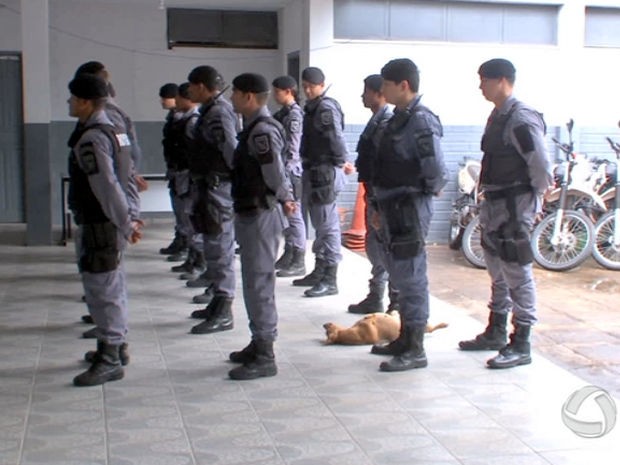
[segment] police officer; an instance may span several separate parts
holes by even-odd
[[[170,192],[176,223],[175,229],[177,233],[174,238],[180,237],[183,243],[188,244],[188,254],[184,263],[170,268],[174,272],[181,272],[181,279],[192,279],[195,272],[201,273],[205,269],[203,250],[203,242],[200,234],[195,234],[189,216],[191,209],[189,159],[195,125],[199,115],[197,103],[191,101],[189,97],[189,83],[186,82],[177,87],[177,92],[174,99],[174,111],[164,126],[164,156],[166,161]]]
[[[191,218],[196,232],[203,234],[204,254],[207,266],[205,276],[213,290],[214,296],[205,309],[194,311],[191,317],[205,320],[191,328],[191,332],[196,335],[233,329],[232,304],[235,292],[233,202],[231,195],[231,172],[233,165],[233,155],[237,142],[237,118],[230,103],[221,97],[224,85],[222,77],[212,66],[198,66],[188,74],[190,100],[201,104],[200,115],[195,126],[192,152],[189,158],[189,168],[194,186],[192,213]]]
[[[130,208],[130,214],[133,220],[140,222],[140,203],[139,192],[148,189],[148,184],[136,171],[142,159],[142,154],[132,120],[120,107],[114,99],[115,93],[114,89],[109,79],[109,73],[103,64],[97,61],[89,61],[79,66],[76,71],[74,77],[84,74],[89,74],[98,76],[106,82],[108,93],[104,100],[104,110],[107,116],[114,126],[116,131],[120,134],[125,134],[129,141],[129,150],[123,150],[123,155],[129,155],[133,161],[132,166],[133,171],[126,189],[127,197]],[[85,338],[97,338],[97,327],[84,332],[82,336]],[[94,322],[90,314],[81,316],[84,323],[93,324]],[[87,358],[91,358],[87,353]]]
[[[299,205],[302,199],[302,166],[299,151],[302,133],[303,117],[303,112],[297,101],[298,88],[295,79],[290,76],[280,76],[272,81],[274,100],[282,107],[272,116],[284,126],[286,141],[284,160],[286,172],[293,189],[293,193],[295,200]],[[283,255],[276,261],[277,277],[285,277],[302,276],[306,274],[305,261],[306,239],[306,228],[303,218],[301,208],[297,208],[293,214],[288,217],[289,226],[284,231],[285,244]]]
[[[336,202],[337,195],[345,183],[343,168],[349,155],[343,133],[344,125],[344,116],[338,102],[334,99],[325,95],[325,76],[319,68],[309,67],[302,71],[302,86],[307,99],[304,109],[303,132],[300,152],[304,169],[302,177],[303,185],[304,208],[309,212],[310,219],[316,233],[312,249],[315,255],[315,267],[311,273],[300,279],[293,281],[293,285],[311,287],[303,293],[308,297],[317,297],[338,294],[337,275],[338,264],[342,258],[340,225]]]
[[[277,314],[275,302],[275,261],[280,237],[286,222],[282,213],[282,207],[289,213],[297,209],[284,168],[283,159],[286,137],[284,129],[269,113],[266,107],[269,91],[268,81],[261,75],[246,72],[233,79],[232,103],[235,110],[243,116],[244,128],[239,135],[239,142],[235,152],[235,162],[233,174],[233,190],[236,236],[240,246],[243,293],[252,336],[250,344],[241,351],[230,353],[230,361],[243,364],[231,370],[228,375],[233,379],[244,380],[276,375],[277,371],[273,349],[273,343],[277,335]]]
[[[92,362],[89,369],[74,378],[74,385],[79,386],[96,385],[123,378],[124,374],[120,354],[121,345],[125,345],[126,357],[127,316],[126,279],[123,267],[123,253],[127,242],[134,243],[141,239],[140,222],[132,220],[126,191],[133,171],[133,164],[129,154],[129,141],[126,135],[118,133],[104,110],[107,88],[106,82],[97,76],[82,74],[70,81],[69,115],[78,118],[79,122],[69,140],[71,151],[69,159],[70,186],[69,193],[69,203],[79,229],[77,238],[78,262],[89,312],[96,325],[97,350],[86,355]]]
[[[439,194],[447,181],[447,174],[440,143],[442,127],[438,117],[420,103],[419,88],[419,72],[417,67],[410,59],[402,58],[389,61],[380,71],[384,80],[382,88],[387,101],[395,105],[395,112],[386,127],[380,143],[372,184],[377,202],[378,212],[371,224],[378,226],[384,253],[384,263],[391,280],[399,292],[401,328],[399,337],[388,346],[373,346],[373,353],[394,356],[391,360],[380,364],[380,370],[389,372],[407,370],[428,366],[423,344],[425,329],[429,314],[429,298],[425,241],[433,211],[432,197]]]
[[[176,170],[171,160],[173,156],[174,146],[175,142],[171,139],[171,129],[176,117],[179,114],[175,111],[176,103],[176,97],[178,93],[178,85],[174,83],[167,83],[160,87],[159,92],[160,102],[163,110],[167,110],[165,122],[163,129],[163,137],[162,141],[164,161],[166,165],[166,177],[168,180],[168,186],[172,209],[175,217],[174,237],[171,243],[167,246],[159,250],[160,254],[167,255],[174,255],[186,249],[189,239],[187,235],[187,231],[183,231],[183,225],[180,216],[179,208],[181,204],[180,199],[175,195],[174,182],[174,173]]]
[[[530,348],[530,328],[536,321],[536,292],[532,269],[532,256],[529,234],[536,215],[541,209],[541,197],[553,180],[544,141],[545,125],[541,114],[518,100],[512,94],[517,71],[509,60],[496,58],[485,62],[479,67],[480,86],[483,96],[495,106],[488,120],[481,143],[483,153],[480,184],[485,197],[480,207],[480,223],[482,230],[482,242],[488,272],[491,279],[491,292],[489,321],[485,331],[471,340],[459,342],[461,350],[499,350],[499,354],[487,361],[488,368],[507,368],[531,363]],[[507,344],[507,317],[511,309],[514,329]]]
[[[364,90],[362,96],[363,105],[371,110],[373,114],[362,133],[358,142],[357,149],[358,155],[355,164],[358,174],[358,182],[363,183],[365,190],[365,211],[367,230],[365,241],[366,254],[372,265],[369,292],[365,299],[357,304],[349,305],[348,311],[355,314],[364,314],[376,312],[383,312],[383,298],[388,278],[387,272],[382,262],[381,244],[376,230],[369,225],[376,209],[376,201],[373,194],[371,181],[380,140],[388,120],[393,116],[393,111],[386,101],[381,89],[383,82],[381,75],[374,74],[367,76],[364,80]],[[387,311],[398,310],[397,291],[390,285],[389,292],[390,303]]]

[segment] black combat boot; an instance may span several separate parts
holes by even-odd
[[[97,338],[98,332],[98,328],[96,327],[94,327],[82,333],[82,337],[86,339],[93,339]]]
[[[277,375],[277,367],[275,363],[275,358],[273,350],[273,341],[254,340],[255,352],[255,358],[246,363],[229,371],[230,378],[236,380],[247,380],[256,379],[262,377],[269,377]]]
[[[407,333],[407,340],[406,350],[400,354],[396,355],[390,360],[380,364],[380,371],[389,372],[404,371],[419,368],[426,367],[428,363],[423,344],[425,332],[425,326],[417,326],[412,328],[406,328],[404,333]]]
[[[102,350],[101,341],[97,341],[97,350],[91,351],[86,352],[84,356],[84,360],[89,363],[94,363],[100,356]],[[128,343],[122,343],[119,347],[119,359],[122,366],[128,365],[130,360],[130,356],[128,350]]]
[[[401,324],[400,330],[398,338],[391,342],[387,344],[383,345],[373,345],[371,349],[371,353],[377,355],[383,355],[396,356],[401,354],[407,350],[410,337],[410,332],[405,325]]]
[[[510,342],[500,350],[498,355],[488,360],[486,365],[490,368],[497,369],[510,368],[531,363],[530,344],[530,332],[531,326],[514,323],[515,327],[513,332],[510,336]]]
[[[348,312],[355,314],[367,314],[384,311],[382,298],[381,295],[375,292],[370,292],[363,300],[356,304],[352,304],[348,306]]]
[[[206,309],[206,320],[191,328],[191,334],[205,334],[224,331],[233,329],[233,322],[232,305],[233,299],[223,296],[216,295]]]
[[[208,286],[202,294],[197,295],[192,298],[192,303],[203,304],[208,305],[213,299],[214,295],[214,291],[212,286]],[[203,317],[198,317],[201,318]]]
[[[159,249],[159,253],[163,255],[173,255],[178,253],[186,247],[185,241],[183,237],[177,233],[174,238],[172,242],[166,247]]]
[[[113,381],[122,379],[124,375],[124,371],[121,365],[119,354],[119,345],[111,345],[106,343],[102,343],[98,351],[99,356],[95,357],[94,361],[88,370],[75,377],[73,381],[75,386],[91,386],[104,384],[109,381]]]
[[[229,354],[229,360],[234,363],[238,363],[245,364],[249,363],[255,360],[256,356],[256,345],[253,339],[246,347],[239,351],[234,351]]]
[[[207,287],[211,284],[207,276],[207,270],[206,270],[200,274],[197,278],[190,280],[186,281],[186,286],[192,288],[205,288]]]
[[[320,282],[323,277],[325,272],[326,264],[323,259],[315,258],[315,267],[313,271],[307,275],[300,279],[293,280],[292,284],[295,286],[304,287],[310,287],[314,286]]]
[[[507,342],[507,331],[506,327],[507,321],[507,314],[502,314],[494,312],[490,312],[487,326],[484,332],[476,336],[475,339],[462,341],[459,342],[459,349],[469,351],[494,350],[498,350],[504,347]]]
[[[90,314],[86,314],[81,316],[81,321],[86,324],[94,324],[94,321],[91,315]]]
[[[189,248],[187,256],[185,260],[182,264],[173,266],[171,267],[171,271],[178,273],[188,272],[192,272],[194,268],[195,252],[194,248]]]
[[[291,262],[293,258],[293,245],[285,244],[284,252],[280,257],[275,263],[275,269],[278,270],[289,267]]]
[[[305,249],[293,247],[292,252],[292,258],[288,264],[288,266],[283,266],[277,271],[276,276],[281,277],[286,277],[303,276],[306,274],[305,259]]]
[[[303,294],[307,297],[318,297],[338,294],[337,279],[337,274],[338,264],[326,266],[323,278],[315,285],[310,289],[306,290]]]
[[[399,298],[399,294],[398,290],[395,289],[391,283],[388,283],[388,291],[389,303],[387,308],[387,312],[394,311],[399,311],[400,309]]]

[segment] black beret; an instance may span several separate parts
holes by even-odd
[[[302,80],[312,84],[316,85],[324,83],[325,79],[324,72],[323,74],[322,70],[316,67],[308,67],[303,70],[302,75]]]
[[[293,77],[289,76],[281,76],[274,79],[272,83],[273,87],[284,90],[293,89],[297,89],[297,82]]]
[[[238,90],[245,93],[256,93],[254,94],[269,92],[269,86],[267,81],[263,75],[252,73],[244,73],[234,78],[232,82],[233,87]]]
[[[162,98],[175,98],[178,93],[178,88],[177,84],[173,83],[167,83],[160,87],[159,92],[159,96]]]
[[[364,80],[364,83],[367,88],[375,92],[381,92],[381,90],[383,82],[383,78],[382,76],[377,74],[367,76]]]
[[[108,84],[101,78],[92,74],[79,74],[68,85],[71,94],[76,97],[88,100],[95,100],[108,96]]]
[[[81,74],[98,74],[102,72],[106,67],[100,62],[96,61],[90,61],[85,63],[84,63],[78,67],[75,73],[74,77],[75,77]]]
[[[188,100],[190,99],[189,92],[189,82],[186,82],[179,85],[178,90],[178,95],[183,98]]]
[[[478,72],[481,77],[492,79],[496,79],[504,77],[510,80],[515,80],[516,72],[515,68],[511,62],[505,59],[500,58],[496,58],[484,62],[479,68]]]
[[[216,69],[207,65],[203,65],[195,68],[189,73],[187,80],[193,84],[203,84],[210,89],[221,89],[224,85],[224,81],[222,77]]]
[[[381,70],[381,76],[386,80],[398,83],[408,79],[413,73],[417,73],[418,69],[414,62],[407,58],[400,58],[398,59],[394,59],[385,64]]]

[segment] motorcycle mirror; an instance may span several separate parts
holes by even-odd
[[[572,130],[574,125],[574,120],[571,118],[567,124],[567,128],[569,132],[569,133],[573,131]]]

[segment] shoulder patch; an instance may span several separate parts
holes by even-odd
[[[532,136],[531,131],[527,124],[521,124],[514,129],[514,133],[521,150],[523,154],[533,151],[535,147],[534,140]]]
[[[296,119],[292,119],[289,123],[289,128],[290,133],[297,133],[301,131],[301,124],[300,120]]]
[[[331,110],[322,110],[320,113],[320,121],[322,125],[327,126],[332,126],[333,124],[333,115]]]
[[[219,127],[216,127],[212,128],[212,132],[214,140],[218,143],[223,143],[225,140],[225,135],[223,127],[217,126]]]
[[[253,136],[252,140],[257,154],[257,158],[260,164],[265,164],[273,162],[273,157],[269,134],[262,133]]]
[[[90,176],[98,173],[99,171],[93,145],[90,141],[80,145],[77,155],[79,160],[79,164],[82,169],[84,173]]]

